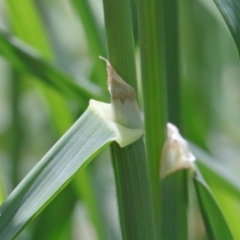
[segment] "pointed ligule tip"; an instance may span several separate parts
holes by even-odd
[[[106,58],[105,58],[101,56],[99,56],[100,59],[105,61],[106,62],[110,63],[109,62]]]
[[[132,87],[125,82],[117,73],[112,66],[110,62],[106,59],[100,56],[99,57],[99,58],[105,61],[107,66],[107,71],[108,77],[107,82],[109,91],[111,95],[113,101],[116,100],[118,100],[122,102],[123,103],[127,100],[136,101],[135,93]]]
[[[191,152],[189,148],[188,142],[183,138],[179,132],[178,128],[174,125],[168,122],[167,127],[167,138],[164,145],[161,158],[161,165],[160,174],[161,178],[165,178],[168,175],[177,171],[189,168],[193,170],[193,163],[196,159],[196,158]]]
[[[111,67],[112,69],[110,62],[105,58],[101,56],[99,56],[100,59],[106,62],[107,68],[108,71],[108,67],[109,69]]]
[[[114,70],[109,61],[105,58],[101,56],[99,56],[100,59],[106,62],[107,69],[107,73],[108,77],[107,82],[109,91],[111,92],[110,89],[111,81]]]
[[[139,128],[141,130],[143,125],[140,113],[133,88],[124,81],[118,74],[114,69],[108,60],[102,57],[99,58],[103,60],[106,62],[107,68],[108,80],[107,78],[108,88],[111,96],[112,118],[114,121],[126,127],[135,129]]]

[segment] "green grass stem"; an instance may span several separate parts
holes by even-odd
[[[127,83],[133,87],[137,94],[137,85],[136,70],[134,54],[134,46],[132,26],[132,20],[131,15],[130,2],[126,0],[121,1],[113,0],[103,0],[104,7],[105,23],[107,37],[108,51],[108,57],[112,65],[116,71]]]
[[[154,209],[156,221],[156,225],[160,227],[159,188],[159,167],[161,152],[165,138],[167,109],[166,96],[166,86],[164,68],[163,36],[162,7],[162,1],[156,0],[138,0],[137,2],[138,12],[139,34],[141,65],[141,72],[143,95],[146,137],[146,147],[151,179],[151,184],[153,193]]]
[[[165,56],[166,76],[167,82],[168,116],[168,121],[172,123],[181,129],[181,111],[180,80],[180,76],[179,53],[179,35],[178,0],[170,0],[168,1],[163,1],[163,6],[164,10],[163,13],[164,21],[163,19],[164,25],[164,36]]]
[[[188,240],[187,228],[188,230],[186,208],[188,196],[187,188],[188,182],[187,177],[188,179],[188,174],[187,169],[183,171],[179,171],[168,176],[162,181],[162,236],[161,240],[168,240],[172,239],[183,240]]]
[[[165,61],[167,85],[168,113],[168,121],[177,126],[181,130],[182,129],[181,122],[181,94],[180,96],[181,89],[179,55],[179,18],[178,0],[169,0],[167,1],[163,1],[163,19],[164,25],[163,29],[164,31]],[[178,172],[172,174],[162,182],[162,222],[162,239],[179,239],[186,240],[188,239],[187,208],[188,200],[187,202],[188,181],[187,170]]]
[[[147,163],[145,152],[145,147],[142,139],[141,139],[124,148],[120,148],[116,143],[112,144],[111,149],[113,165],[116,183],[120,220],[122,235],[122,240],[130,240],[134,239],[143,240],[152,240],[156,239],[150,187]],[[107,35],[109,60],[116,71],[128,84],[130,84],[136,91],[137,87],[135,66],[133,36],[131,12],[130,5],[130,1],[126,0],[121,1],[103,0],[104,7],[106,31]]]

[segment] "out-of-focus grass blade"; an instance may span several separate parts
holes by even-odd
[[[111,110],[111,105],[98,102],[92,100],[89,107],[79,119],[68,131],[49,151],[35,167],[23,180],[10,195],[0,208],[0,239],[9,240],[16,236],[32,218],[33,218],[55,197],[58,192],[65,187],[77,172],[85,167],[98,153],[109,145],[114,140],[118,141],[121,146],[125,146],[133,142],[142,135],[142,129],[128,129],[115,123],[110,120]]]
[[[54,57],[51,50],[47,37],[46,33],[34,2],[31,0],[18,1],[14,0],[10,0],[6,2],[8,13],[9,21],[14,35],[27,44],[28,44],[39,52],[43,58],[48,60],[53,61]],[[34,85],[43,92],[51,109],[50,113],[55,132],[57,132],[59,138],[73,123],[74,119],[68,105],[65,97],[54,90],[45,84],[41,84],[41,81],[36,81],[32,75],[20,74],[19,79],[15,81],[15,84],[18,85],[23,81],[29,80],[34,81]],[[19,97],[20,93],[17,94],[15,90],[15,95]],[[16,98],[17,103],[20,101]]]
[[[47,40],[47,36],[36,7],[32,0],[25,0],[21,2],[14,0],[8,0],[8,7],[10,20],[14,33],[22,40],[36,49],[41,53],[44,59],[53,60],[53,55]],[[43,213],[39,216],[38,223],[35,227],[33,238],[36,239],[58,239],[61,234],[61,230],[64,230],[69,224],[74,204],[77,197],[71,190],[70,192],[72,186],[70,186],[61,193],[56,200],[51,203]],[[73,124],[73,115],[67,103],[66,98],[50,88],[39,81],[35,81],[34,85],[38,87],[45,95],[50,108],[50,113],[52,121],[52,125],[58,137],[62,136],[65,131]],[[96,210],[93,217],[92,209],[98,209],[100,204],[96,198],[93,191],[89,190],[90,186],[92,188],[89,178],[89,173],[88,169],[86,169],[81,172],[78,178],[73,181],[78,186],[78,190],[82,193],[80,198],[88,208],[88,211],[97,231],[99,239],[107,239],[104,233],[104,229],[100,229],[101,225],[93,219],[101,218]],[[85,19],[87,38],[91,37],[91,34],[96,34],[90,39],[90,43],[98,44],[100,32],[92,30],[91,19],[96,22],[93,15],[88,15],[91,11],[89,4],[86,1],[86,9],[81,8],[85,17],[90,17],[90,19]],[[106,82],[105,83],[106,75],[105,70],[101,65],[99,60],[96,65],[101,68],[101,75],[99,71],[96,72],[97,78],[101,80],[105,88]],[[100,50],[97,52],[93,53],[94,57],[103,54],[104,50]],[[53,216],[56,216],[57,213],[58,219],[53,222]],[[41,228],[44,233],[39,236],[39,231]],[[97,50],[92,45],[90,49]],[[66,208],[65,205],[72,205]],[[32,76],[27,76],[31,80]],[[70,238],[70,231],[69,235],[66,239]],[[81,106],[85,105],[85,101]],[[83,194],[87,192],[90,194]]]
[[[89,45],[89,49],[94,57],[101,55],[102,56],[106,56],[106,47],[104,44],[103,35],[99,23],[96,18],[90,4],[88,0],[71,0],[72,4],[79,16],[83,25],[87,39],[88,45]],[[94,80],[103,86],[105,86],[105,78],[106,74],[104,68],[103,70],[102,65],[97,62],[95,65],[93,80]]]
[[[193,180],[194,184],[197,194],[201,212],[203,217],[204,222],[209,239],[214,240],[233,240],[233,238],[225,219],[209,187],[203,178],[200,172],[197,167],[198,166],[194,166],[196,171],[194,177],[193,175]]]
[[[240,55],[240,13],[239,15],[240,9],[240,1],[238,0],[214,0],[218,8],[226,22],[232,34],[239,53]]]
[[[13,163],[13,183],[18,183],[19,178],[18,174],[20,161],[21,159],[20,154],[22,141],[20,135],[24,131],[21,127],[21,118],[19,112],[19,106],[22,95],[21,91],[23,82],[26,82],[26,80],[33,81],[32,85],[37,87],[46,97],[48,101],[47,101],[51,109],[50,113],[52,121],[52,126],[54,126],[54,131],[57,132],[59,137],[72,125],[74,121],[65,97],[45,84],[41,84],[41,81],[35,81],[36,77],[28,74],[22,74],[17,71],[14,71],[13,77],[12,92],[13,103],[12,107],[13,115],[13,120],[12,127],[14,136],[12,137],[13,153],[12,159]],[[47,39],[44,29],[36,8],[34,2],[30,0],[21,1],[21,2],[14,0],[10,0],[6,2],[9,21],[15,36],[18,37],[27,44],[39,51],[44,59],[53,60],[53,55],[49,45]]]
[[[44,29],[42,25],[33,2],[32,0],[25,0],[20,2],[15,0],[8,0],[6,3],[10,22],[14,32],[19,38],[39,51],[40,51],[43,56],[48,59],[52,59],[52,54],[50,50],[49,45],[45,36]],[[34,35],[32,31],[30,31],[34,29]]]
[[[30,47],[22,43],[18,38],[12,37],[5,33],[0,32],[0,54],[4,56],[14,67],[21,72],[26,73],[30,73],[38,77],[53,88],[69,97],[74,99],[81,100],[81,96],[88,98],[102,99],[106,99],[105,92],[98,86],[85,79],[81,78],[80,81],[80,85],[76,84],[73,77],[65,73],[50,63],[42,59],[40,55]]]
[[[239,222],[238,200],[240,196],[240,190],[239,181],[240,177],[239,177],[232,171],[226,166],[222,162],[220,163],[212,156],[206,152],[195,145],[191,143],[191,148],[194,153],[198,158],[197,165],[201,171],[202,174],[211,188],[218,201],[223,213],[235,239],[240,238],[238,229],[235,224]]]
[[[224,163],[219,164],[219,161],[216,160],[209,154],[195,145],[190,143],[191,149],[194,154],[198,159],[197,164],[202,174],[207,181],[210,180],[217,183],[220,186],[226,190],[229,191],[237,197],[239,198],[240,196],[240,184],[239,186],[240,179],[237,175],[228,168],[228,166],[224,166]]]
[[[76,0],[71,0],[71,1],[77,12],[82,21],[84,27],[86,31],[87,38],[89,41],[88,43],[90,47],[92,52],[99,55],[100,54],[106,54],[106,46],[104,46],[103,37],[101,33],[99,24],[96,19],[90,5],[89,1],[85,0],[80,0],[82,1]]]
[[[240,234],[239,227],[240,217],[239,198],[222,188],[220,187],[222,186],[212,181],[209,181],[208,183],[212,190],[222,210],[224,216],[233,235],[234,239],[240,239]]]
[[[21,88],[22,84],[27,81],[32,83],[31,86],[42,92],[45,97],[50,108],[49,112],[54,135],[59,139],[74,122],[73,114],[70,108],[66,97],[52,88],[40,81],[35,76],[27,74],[18,74],[18,71],[13,70],[15,77],[12,85],[13,93],[13,103],[12,107],[13,111],[13,122],[12,127],[13,131],[12,144],[12,178],[14,188],[19,182],[19,169],[21,169],[21,160],[25,157],[20,154],[24,142],[21,138],[21,133],[24,134],[24,128],[22,128],[21,117],[19,110],[22,95]],[[44,27],[36,7],[34,1],[30,0],[18,1],[14,0],[10,0],[6,2],[9,20],[13,34],[18,37],[27,44],[39,51],[44,59],[53,61],[54,57],[51,50]],[[48,205],[46,210],[36,219],[37,224],[35,224],[31,232],[32,239],[50,240],[59,239],[61,235],[66,235],[66,239],[69,239],[71,235],[70,227],[71,217],[74,207],[76,201],[76,197],[71,190],[71,186],[68,186],[63,192]],[[41,231],[41,235],[39,235],[39,231]]]

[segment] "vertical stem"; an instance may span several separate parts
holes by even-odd
[[[124,148],[120,148],[116,143],[112,144],[111,149],[113,165],[116,183],[120,220],[122,235],[122,240],[131,240],[135,239],[140,240],[154,240],[156,239],[151,194],[145,149],[143,139],[139,139],[139,140]],[[128,0],[103,0],[104,5],[105,21],[107,35],[109,59],[112,65],[121,77],[136,90],[137,89],[134,53],[134,50],[130,1]]]
[[[166,73],[167,81],[168,103],[168,120],[179,128],[181,123],[181,109],[180,86],[180,80],[179,57],[179,32],[178,9],[178,5],[177,0],[163,0],[164,14],[164,35],[165,51]]]
[[[176,239],[179,240],[188,240],[187,229],[187,221],[186,206],[188,195],[186,183],[187,183],[187,170],[183,170],[170,175],[165,178],[162,182],[162,194],[163,192],[162,201],[162,220],[163,218],[162,225],[162,240]]]
[[[178,0],[163,0],[164,33],[166,74],[167,83],[168,103],[168,120],[179,128],[181,129],[181,111],[180,80],[179,51],[179,37]],[[172,174],[162,181],[162,219],[163,217],[162,226],[162,239],[173,239],[186,240],[188,239],[187,218],[187,205],[188,181],[187,170],[183,170]]]
[[[116,143],[113,144],[111,149],[114,172],[116,183],[121,229],[123,240],[130,240],[134,239],[141,240],[157,240],[154,225],[154,219],[153,215],[149,181],[149,177],[147,171],[147,164],[143,140],[141,139],[124,148],[120,148]]]
[[[147,154],[151,179],[151,183],[153,195],[155,218],[158,229],[160,225],[159,188],[159,165],[162,147],[165,139],[166,119],[167,112],[166,111],[166,86],[164,74],[163,36],[162,27],[162,0],[137,0],[138,8],[139,34],[140,45],[141,67],[142,83],[145,120]]]
[[[132,28],[131,7],[129,0],[123,0],[119,1],[115,0],[103,0],[104,7],[105,23],[107,37],[108,51],[109,59],[112,65],[115,69],[118,74],[130,85],[134,88],[135,92],[137,91],[137,85],[136,70],[134,54],[134,45]]]

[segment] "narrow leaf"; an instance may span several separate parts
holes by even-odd
[[[38,77],[42,80],[47,84],[64,94],[68,97],[72,99],[73,98],[81,101],[81,96],[88,98],[105,99],[103,90],[93,83],[85,79],[81,78],[80,81],[80,85],[76,84],[73,77],[65,73],[50,63],[42,59],[40,55],[33,49],[16,38],[0,31],[0,54],[4,56],[14,67],[21,72],[26,73],[30,73]]]
[[[214,0],[218,8],[226,22],[231,32],[235,42],[237,48],[240,55],[240,13],[239,15],[240,9],[240,1],[238,0]]]
[[[216,240],[222,239],[227,240],[233,240],[233,238],[225,219],[210,189],[205,181],[202,176],[196,165],[196,171],[194,176],[193,177],[193,181],[197,194],[200,206],[200,208],[203,218],[206,229],[209,239]]]
[[[34,2],[30,0],[19,1],[13,0],[8,0],[6,3],[7,11],[11,28],[16,36],[26,43],[30,45],[34,48],[41,52],[42,55],[48,59],[52,59],[53,57],[52,53],[50,49],[48,40],[46,36],[44,26],[43,28],[43,23],[41,20]],[[33,33],[34,30],[34,35]]]
[[[218,161],[212,156],[210,154],[193,144],[191,144],[191,149],[196,156],[197,156],[198,160],[196,163],[198,166],[202,174],[207,181],[210,180],[214,182],[226,190],[229,191],[237,197],[238,197],[239,199],[240,195],[239,176],[238,176],[232,171],[223,163],[219,164],[219,161]]]
[[[10,0],[6,2],[8,11],[9,19],[14,36],[18,37],[21,40],[35,49],[40,53],[42,58],[49,60],[53,60],[54,58],[48,40],[47,35],[42,22],[37,8],[36,7],[34,2],[30,0],[20,1]],[[46,98],[50,108],[50,112],[52,123],[52,127],[53,125],[56,133],[61,136],[73,123],[73,117],[71,113],[65,97],[54,89],[45,84],[41,84],[40,79],[35,80],[35,76],[27,74],[19,74],[18,78],[15,82],[16,86],[20,84],[16,82],[34,81],[32,85],[37,87],[43,93]],[[18,145],[20,138],[15,138]],[[19,101],[17,98],[16,100],[18,103]],[[17,92],[15,95],[18,96]]]
[[[239,227],[240,217],[239,198],[232,194],[228,191],[216,183],[212,181],[208,181],[208,183],[212,190],[217,200],[228,225],[235,240],[236,239],[240,239],[240,234]]]
[[[89,50],[94,58],[96,57],[94,56],[105,55],[106,53],[106,47],[104,43],[103,35],[103,31],[100,30],[102,30],[98,20],[94,14],[94,12],[89,1],[87,0],[71,0],[72,4],[81,20],[87,38],[87,42],[89,46]],[[95,79],[94,76],[96,76],[96,80],[101,86],[105,86],[105,72],[101,65],[97,62],[96,62],[94,71],[93,72],[93,79]]]
[[[79,119],[57,143],[53,147],[24,179],[10,195],[0,208],[0,239],[10,240],[23,229],[25,225],[41,211],[61,189],[65,187],[77,172],[82,169],[102,150],[108,146],[111,142],[115,140],[123,147],[135,141],[142,136],[142,129],[128,129],[111,121],[111,105],[91,100],[90,105],[86,111]]]
[[[19,154],[23,143],[21,134],[24,134],[25,128],[19,128],[24,124],[18,124],[22,120],[19,114],[21,96],[21,84],[27,82],[31,83],[31,87],[35,88],[43,93],[47,101],[46,101],[49,107],[49,111],[52,129],[56,137],[59,138],[63,135],[74,122],[73,114],[69,106],[68,101],[65,96],[54,89],[45,84],[34,76],[29,74],[22,73],[20,74],[14,74],[14,83],[12,86],[14,92],[13,97],[13,131],[12,144],[13,142],[12,159],[13,163],[12,165],[13,181],[15,187],[19,180],[19,170],[22,164],[20,160],[24,159],[24,155]],[[18,1],[10,0],[6,2],[7,6],[10,25],[14,35],[40,52],[44,59],[53,61],[54,57],[52,53],[39,11],[34,1],[30,0]],[[68,235],[67,239],[69,239],[71,235],[70,226],[72,215],[76,200],[76,197],[71,190],[71,185],[63,190],[56,199],[48,205],[46,210],[42,212],[38,218],[31,232],[32,239],[37,240],[41,239],[48,240],[60,239],[60,236],[64,235]],[[41,235],[39,235],[39,231],[41,231]],[[14,73],[19,72],[14,70]],[[56,213],[58,217],[56,220]]]

